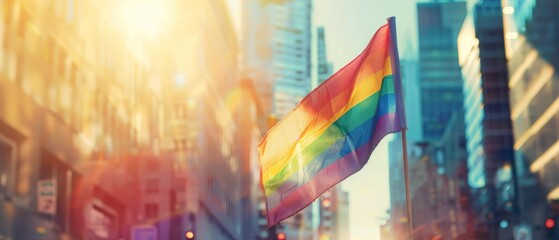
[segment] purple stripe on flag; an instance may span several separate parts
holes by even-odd
[[[317,175],[304,185],[299,187],[288,195],[283,197],[278,191],[267,197],[268,211],[268,226],[272,226],[299,211],[307,206],[324,192],[333,186],[361,169],[367,162],[372,152],[383,137],[390,133],[396,132],[401,130],[399,116],[394,113],[389,113],[381,117],[375,128],[374,134],[372,138],[369,142],[353,152],[346,155],[322,170]]]

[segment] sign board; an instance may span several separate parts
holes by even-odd
[[[143,225],[139,226],[134,226],[132,229],[132,240],[157,240],[157,228],[153,226],[146,225]]]
[[[115,221],[115,215],[117,214],[112,214],[113,210],[105,206],[100,206],[94,203],[98,199],[94,199],[92,203],[87,204],[85,208],[84,207],[85,223],[86,229],[90,230],[91,236],[84,239],[111,239],[112,235],[114,239]]]
[[[526,224],[520,224],[522,225],[515,226],[513,231],[514,239],[515,240],[532,240],[532,227]]]
[[[38,183],[38,212],[48,214],[54,215],[56,212],[56,180],[52,179],[47,180],[40,180]]]

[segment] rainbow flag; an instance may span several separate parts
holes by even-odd
[[[364,51],[351,62],[332,76],[303,99],[292,112],[270,130],[259,145],[259,152],[261,172],[261,182],[266,201],[268,226],[272,226],[301,210],[334,185],[358,171],[366,164],[372,152],[383,137],[389,133],[396,132],[406,128],[399,75],[394,69],[398,69],[398,55],[396,46],[394,17],[387,24],[379,28]]]

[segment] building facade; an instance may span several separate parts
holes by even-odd
[[[225,1],[144,1],[131,3],[127,1],[58,1],[14,0],[2,2],[0,66],[0,222],[0,238],[19,239],[56,239],[67,238],[108,239],[129,239],[141,229],[155,229],[158,239],[177,239],[185,237],[185,231],[192,231],[200,239],[250,239],[246,236],[255,236],[256,204],[259,192],[258,179],[254,174],[257,163],[256,143],[260,138],[260,130],[255,124],[261,112],[257,98],[244,97],[255,88],[239,80],[239,54],[238,32]],[[54,201],[38,196],[46,184],[55,197]]]
[[[514,131],[514,149],[516,153],[517,174],[519,179],[519,205],[523,220],[533,229],[534,239],[545,239],[545,230],[540,228],[547,218],[557,213],[551,210],[549,203],[558,198],[558,192],[559,181],[556,174],[559,161],[557,157],[558,149],[557,145],[558,139],[556,121],[558,114],[556,107],[559,91],[557,70],[559,66],[559,48],[556,43],[559,39],[558,31],[559,21],[555,13],[559,7],[558,1],[540,0],[518,1],[508,0],[503,2],[504,24],[506,55],[508,60],[511,115]]]
[[[294,108],[311,89],[311,59],[312,27],[311,23],[312,11],[312,0],[274,1],[251,0],[246,2],[244,26],[244,74],[248,77],[255,80],[256,87],[263,100],[263,108],[265,113],[272,114],[277,118],[281,119]]]
[[[505,53],[501,1],[483,0],[476,4],[468,16],[465,22],[458,40],[460,51],[460,62],[464,79],[464,102],[468,159],[468,176],[469,184],[472,189],[472,204],[478,215],[476,218],[479,237],[494,239],[511,239],[514,227],[518,220],[517,194],[513,142],[513,133],[510,115],[507,61]]]
[[[349,238],[349,198],[348,192],[342,190],[341,186],[339,185],[333,187],[324,193],[318,200],[319,206],[319,217],[317,237],[321,240],[345,239]]]
[[[73,194],[80,180],[87,175],[92,162],[102,161],[112,155],[150,147],[159,136],[156,127],[159,119],[153,119],[153,125],[148,124],[158,111],[159,98],[145,85],[137,85],[138,82],[148,82],[147,73],[151,71],[147,50],[139,48],[127,48],[126,35],[110,18],[90,16],[105,16],[110,13],[103,11],[102,5],[108,3],[79,2],[6,1],[2,3],[2,50],[0,119],[2,146],[2,205],[0,235],[16,239],[51,238],[55,239],[64,236],[79,236],[89,231],[87,227],[70,220],[72,215],[81,209],[72,208]],[[96,203],[89,211],[110,224],[102,233],[92,233],[102,238],[120,238],[128,235],[121,226],[126,217],[124,206],[101,189],[97,189],[93,197]],[[40,181],[49,181],[54,185],[55,207],[43,206],[38,193]],[[116,39],[101,38],[101,36],[113,35]],[[29,229],[17,228],[26,225]]]
[[[418,126],[411,126],[408,135],[408,155],[410,170],[410,190],[413,212],[414,237],[422,239],[453,239],[467,236],[467,225],[462,225],[469,220],[466,213],[467,206],[460,200],[466,197],[468,192],[461,184],[466,181],[465,166],[464,135],[464,125],[460,118],[462,106],[462,82],[458,60],[456,39],[466,13],[466,1],[432,1],[417,3],[419,46],[419,60],[404,59],[401,64],[405,90],[409,122]],[[383,235],[398,239],[408,237],[406,209],[401,144],[401,137],[397,136],[390,144],[389,162],[391,198],[390,218],[383,230]]]
[[[324,27],[317,27],[317,34],[316,38],[317,48],[317,74],[318,86],[327,79],[333,74],[333,64],[328,61],[327,54],[326,44],[325,33]]]
[[[466,152],[465,146],[463,114],[460,108],[456,108],[445,124],[443,133],[436,138],[429,141],[423,141],[423,135],[429,129],[423,128],[425,121],[422,121],[421,107],[424,92],[419,90],[420,83],[419,72],[421,65],[414,58],[401,60],[402,73],[406,103],[407,116],[410,126],[407,133],[408,145],[408,155],[410,170],[410,185],[413,214],[414,237],[420,239],[473,239],[473,218],[469,203],[469,191],[467,183]],[[404,183],[401,137],[397,135],[389,145],[389,149],[390,217],[387,223],[381,229],[381,233],[385,239],[405,239],[408,235],[405,188]],[[453,6],[464,7],[461,3]],[[433,47],[432,52],[438,49]]]
[[[467,185],[466,156],[464,136],[460,129],[463,129],[463,121],[460,114],[456,113],[451,117],[448,127],[440,141],[434,142],[421,142],[417,144],[418,152],[410,161],[410,188],[412,199],[413,213],[414,238],[421,239],[475,239],[472,212],[469,205],[469,190]],[[393,236],[397,239],[407,236],[406,230],[401,230]],[[398,226],[405,229],[407,222],[401,221]]]
[[[463,104],[462,89],[462,80],[458,63],[457,45],[456,40],[466,14],[466,3],[463,1],[435,1],[431,2],[421,2],[417,4],[419,45],[419,81],[421,92],[421,103],[423,140],[430,141],[436,141],[443,135],[449,120],[453,113],[457,109],[462,109]]]

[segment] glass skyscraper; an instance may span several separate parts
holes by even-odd
[[[507,7],[512,13],[505,17],[506,21],[507,53],[509,60],[509,68],[511,72],[510,80],[512,109],[512,117],[516,135],[515,149],[519,151],[520,155],[530,172],[538,174],[546,184],[546,188],[550,191],[554,190],[559,184],[559,179],[554,167],[559,163],[559,129],[556,123],[559,113],[559,80],[557,69],[559,65],[559,33],[559,21],[554,10],[558,8],[559,2],[551,0],[536,0],[534,1],[509,1]]]
[[[449,1],[445,2],[423,2],[417,4],[418,21],[420,78],[422,122],[423,138],[427,141],[436,141],[443,135],[447,125],[452,115],[457,109],[461,109],[463,105],[462,88],[462,81],[458,59],[456,40],[466,14],[466,3],[463,1]]]
[[[551,213],[550,208],[546,200],[550,202],[559,199],[559,75],[557,71],[559,67],[559,20],[557,13],[559,2],[555,0],[505,0],[503,4],[506,50],[510,75],[509,81],[511,105],[511,116],[513,123],[515,140],[514,144],[519,180],[519,186],[522,217],[525,221],[541,225]],[[534,230],[534,239],[543,239],[543,233]]]
[[[328,62],[326,51],[326,47],[325,34],[324,27],[318,27],[317,30],[317,64],[318,66],[317,71],[317,75],[318,83],[319,85],[327,79],[333,74],[333,64],[330,62]]]
[[[472,190],[472,205],[476,213],[476,229],[480,238],[501,239],[509,239],[513,236],[511,228],[503,227],[499,224],[509,223],[514,224],[517,208],[512,127],[510,115],[507,60],[505,55],[501,1],[497,0],[482,0],[473,7],[466,19],[458,39],[460,63],[464,80],[464,118],[466,126],[468,179],[469,184]]]
[[[245,63],[244,74],[254,80],[257,90],[263,99],[264,110],[280,119],[290,112],[311,89],[311,20],[312,0],[273,1],[251,0],[246,5],[245,24],[244,31],[245,35],[244,56]]]

